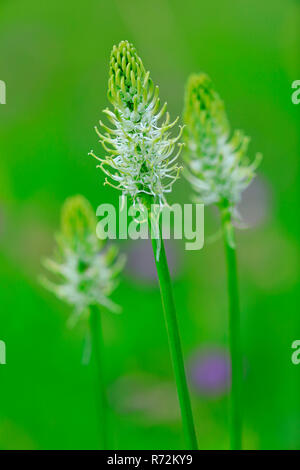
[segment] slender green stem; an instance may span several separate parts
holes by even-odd
[[[232,380],[230,402],[230,439],[231,449],[238,450],[242,448],[242,359],[240,333],[240,310],[239,305],[238,282],[237,269],[236,252],[234,234],[234,229],[232,224],[230,212],[225,204],[221,209],[222,224],[224,237],[227,264],[228,282],[229,318],[229,341],[230,345]]]
[[[152,243],[157,271],[163,308],[164,312],[172,363],[176,381],[178,397],[181,411],[182,421],[187,448],[191,450],[197,448],[197,441],[190,399],[185,372],[181,343],[176,313],[173,291],[168,266],[164,245],[161,235],[161,230],[159,230],[160,241],[152,237]],[[157,259],[157,255],[158,243],[160,243],[160,250],[159,259]]]
[[[90,325],[92,344],[92,362],[96,370],[96,385],[97,403],[99,414],[99,420],[102,446],[103,450],[109,450],[108,443],[108,407],[106,391],[106,385],[104,375],[104,368],[103,351],[104,353],[102,328],[101,317],[101,313],[98,307],[94,305],[90,307]]]

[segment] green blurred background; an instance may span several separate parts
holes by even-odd
[[[103,185],[103,176],[87,153],[91,148],[102,154],[93,127],[101,117],[101,109],[107,106],[106,91],[111,46],[123,39],[133,42],[156,83],[160,85],[162,99],[167,100],[173,118],[182,112],[184,84],[190,72],[206,71],[212,78],[225,101],[233,128],[243,128],[252,138],[251,157],[259,150],[264,156],[257,179],[245,193],[240,212],[250,229],[238,231],[238,246],[245,373],[244,447],[250,449],[300,449],[300,367],[291,363],[291,342],[300,337],[299,286],[299,108],[291,103],[291,82],[300,78],[300,3],[295,0],[215,0],[210,2],[198,0],[121,0],[76,2],[72,1],[0,0],[0,78],[7,84],[7,104],[0,107],[0,339],[7,343],[7,365],[0,365],[0,449],[91,449],[100,447],[93,375],[91,367],[82,365],[85,325],[69,330],[66,323],[70,310],[39,285],[38,277],[42,271],[41,258],[51,255],[54,244],[53,235],[59,226],[60,207],[66,197],[78,193],[85,195],[95,207],[102,202],[117,202],[117,193]],[[114,299],[124,307],[122,316],[103,313],[113,446],[118,449],[179,449],[184,445],[159,293],[155,278],[150,243],[123,242],[119,247],[128,255],[128,264]],[[184,350],[188,369],[200,449],[223,449],[229,446],[227,419],[228,395],[224,381],[228,337],[226,283],[222,240],[211,241],[209,237],[219,231],[219,220],[213,209],[207,208],[205,214],[205,247],[199,252],[185,251],[183,244],[168,244]],[[169,202],[189,202],[189,188],[182,178],[175,186]],[[217,370],[209,370],[210,359]],[[196,370],[200,380],[192,380]]]

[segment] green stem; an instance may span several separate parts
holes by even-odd
[[[185,372],[181,343],[176,313],[173,291],[168,266],[164,245],[161,235],[161,229],[159,233],[160,240],[152,237],[152,243],[157,271],[163,308],[164,312],[167,331],[171,356],[176,383],[178,396],[182,419],[183,428],[188,450],[197,449],[197,441],[190,399]],[[159,260],[157,257],[158,244],[160,244]],[[151,219],[150,224],[151,227]]]
[[[90,307],[90,326],[92,345],[92,361],[96,370],[96,383],[97,403],[99,414],[99,420],[102,446],[103,450],[109,450],[108,443],[108,407],[106,391],[106,385],[104,377],[104,365],[103,354],[104,350],[103,343],[103,337],[101,319],[101,313],[98,307],[94,305]]]
[[[226,256],[227,263],[228,285],[229,315],[229,337],[231,360],[231,373],[232,377],[231,382],[230,411],[230,439],[231,449],[239,451],[242,447],[242,376],[243,372],[242,367],[241,341],[240,338],[240,311],[239,304],[238,283],[236,253],[234,231],[231,218],[231,214],[226,204],[221,209],[221,214]]]

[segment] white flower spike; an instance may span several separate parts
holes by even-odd
[[[187,165],[185,177],[192,185],[198,195],[198,199],[205,204],[216,204],[221,206],[225,204],[231,212],[235,211],[235,206],[240,200],[242,191],[248,186],[255,175],[255,171],[261,159],[261,155],[259,153],[253,163],[249,163],[247,155],[249,140],[241,131],[235,131],[230,139],[230,128],[223,101],[215,90],[209,77],[205,73],[190,76],[187,85],[185,98],[184,121],[186,125],[184,132],[184,140],[186,145],[185,158]]]
[[[112,246],[106,248],[96,235],[96,227],[97,221],[93,210],[89,202],[81,194],[67,199],[62,208],[61,225],[61,231],[57,238],[57,251],[54,258],[45,260],[44,264],[47,269],[58,277],[59,282],[55,283],[46,279],[42,279],[44,286],[54,293],[60,299],[73,306],[74,312],[69,322],[72,326],[81,315],[87,313],[91,306],[98,305],[118,314],[120,307],[114,303],[108,298],[117,285],[117,277],[123,266],[124,262],[123,258],[119,257],[116,248]]]
[[[178,118],[170,124],[170,117],[166,109],[166,102],[160,109],[159,89],[152,81],[133,45],[126,41],[122,41],[118,46],[114,46],[111,55],[108,88],[108,97],[113,107],[113,111],[105,108],[104,112],[113,126],[113,130],[100,121],[102,132],[96,128],[101,143],[108,156],[99,159],[93,152],[89,154],[100,161],[100,167],[107,176],[105,182],[122,191],[123,195],[130,195],[134,202],[145,194],[154,197],[154,202],[162,206],[166,204],[165,194],[171,192],[174,182],[179,178],[180,168],[176,163],[182,144],[178,143],[182,132],[182,127],[176,137],[172,137],[170,132],[177,122]],[[163,123],[159,123],[163,117]]]

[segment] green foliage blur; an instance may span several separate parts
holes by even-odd
[[[238,230],[238,250],[245,372],[244,447],[248,449],[300,449],[300,367],[291,363],[291,343],[300,337],[299,286],[299,119],[300,107],[291,103],[291,83],[300,77],[300,2],[296,0],[238,0],[205,2],[197,0],[132,0],[41,1],[2,0],[0,6],[0,77],[7,85],[7,105],[0,105],[0,339],[6,342],[7,365],[0,365],[0,449],[101,449],[93,370],[82,362],[86,331],[85,322],[70,330],[66,324],[71,310],[39,285],[42,258],[52,255],[62,202],[70,195],[81,193],[96,207],[103,202],[118,204],[118,193],[103,185],[104,177],[88,153],[92,148],[98,155],[102,152],[94,128],[108,102],[106,96],[109,57],[112,46],[124,38],[133,43],[159,87],[162,100],[167,100],[172,117],[182,113],[184,86],[189,73],[204,71],[210,75],[224,101],[233,128],[242,128],[251,138],[250,157],[260,150],[264,157],[257,179],[245,193],[240,211],[248,230]],[[127,255],[128,265],[113,300],[124,307],[122,315],[102,314],[105,339],[108,389],[110,403],[111,441],[115,449],[178,449],[184,446],[179,412],[158,287],[154,275],[150,243],[116,242]],[[190,359],[202,351],[226,350],[228,345],[226,281],[222,239],[218,238],[219,220],[213,208],[205,210],[205,246],[200,252],[185,251],[182,243],[168,245],[185,357],[189,370]],[[228,396],[226,389],[208,394],[191,382],[191,391],[200,449],[226,449],[229,444],[227,416]],[[190,202],[190,189],[182,177],[175,185],[169,202]]]

